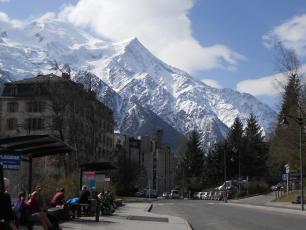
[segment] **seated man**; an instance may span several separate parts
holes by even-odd
[[[52,207],[55,207],[59,205],[64,205],[65,201],[64,200],[64,189],[62,188],[57,192],[55,193],[51,200],[51,202],[50,202]]]
[[[4,179],[4,187],[5,191],[0,190],[0,229],[3,230],[10,229],[17,230],[17,228],[15,224],[14,223],[14,214],[12,209],[11,200],[9,194],[7,193],[9,186],[9,180],[5,178]]]
[[[90,206],[90,202],[89,198],[91,194],[86,185],[84,185],[83,184],[82,189],[80,196],[80,204],[88,204]],[[88,208],[83,209],[85,210],[81,210],[86,213],[87,215],[90,209],[90,207],[88,207]]]

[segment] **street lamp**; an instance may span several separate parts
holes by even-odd
[[[227,203],[227,186],[226,184],[227,174],[226,170],[227,171],[226,156],[226,145],[224,145],[224,187],[225,185],[224,190],[224,202]]]
[[[226,144],[224,144],[223,154],[224,160],[224,202],[227,203],[227,187],[226,183],[227,177],[227,171],[226,156]],[[217,146],[219,145],[215,144],[214,147],[214,148],[217,152]]]
[[[237,151],[239,150],[235,147],[233,147],[232,150],[235,154],[238,152],[238,186],[239,196],[240,194],[241,189],[240,184],[240,174],[241,170],[240,163],[240,151]]]
[[[294,117],[289,115],[285,115],[284,114],[283,119],[281,122],[282,125],[289,125],[289,123],[287,119],[287,117],[292,118],[299,126],[299,146],[300,164],[300,174],[301,192],[301,196],[300,194],[301,200],[301,210],[304,211],[304,192],[303,173],[303,164],[302,145],[302,132],[304,123],[304,119],[302,115],[302,109],[300,105],[298,105],[299,112],[299,116],[298,117]]]

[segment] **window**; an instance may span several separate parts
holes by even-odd
[[[27,112],[42,112],[44,111],[45,103],[41,101],[30,101],[32,102],[28,102],[27,105]]]
[[[10,90],[11,96],[16,96],[17,94],[17,87],[18,86],[15,85],[11,86]]]
[[[30,118],[25,120],[25,129],[30,130],[37,130],[42,129],[44,128],[43,119],[37,118]]]
[[[17,119],[15,118],[10,118],[8,119],[7,120],[7,130],[15,130],[17,127]]]
[[[18,112],[18,103],[16,102],[8,102],[7,107],[7,112],[12,113]]]

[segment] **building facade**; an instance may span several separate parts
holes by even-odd
[[[137,189],[141,190],[147,188],[154,189],[160,194],[164,192],[169,191],[174,188],[175,164],[175,159],[170,147],[162,142],[163,132],[162,130],[157,130],[155,134],[151,138],[150,136],[128,137],[124,135],[116,134],[115,141],[116,144],[120,144],[125,150],[127,159],[137,162],[138,166],[144,170],[147,178],[147,182],[141,187]]]
[[[97,100],[94,92],[87,90],[80,84],[74,82],[67,77],[61,77],[51,74],[49,75],[42,75],[32,78],[5,84],[2,95],[0,98],[0,137],[8,137],[28,135],[32,135],[49,134],[57,137],[75,149],[74,153],[66,157],[65,164],[65,173],[74,171],[81,164],[90,162],[105,161],[112,161],[114,144],[114,121],[112,111],[102,103]]]

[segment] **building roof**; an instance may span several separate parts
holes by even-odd
[[[21,136],[4,138],[0,139],[0,154],[9,154],[30,155],[34,158],[37,157],[60,154],[68,153],[74,151],[74,149],[62,141],[55,137],[50,135],[30,135],[26,136]]]
[[[68,79],[61,77],[58,76],[54,74],[50,74],[44,75],[40,74],[40,75],[35,76],[37,77],[29,78],[12,82],[6,83],[7,84],[26,84],[39,83],[43,83],[47,81],[45,80],[58,81],[63,81],[68,80]]]
[[[79,166],[84,172],[84,170],[97,171],[112,170],[117,168],[109,162],[103,161],[105,162],[95,162],[82,164]]]

